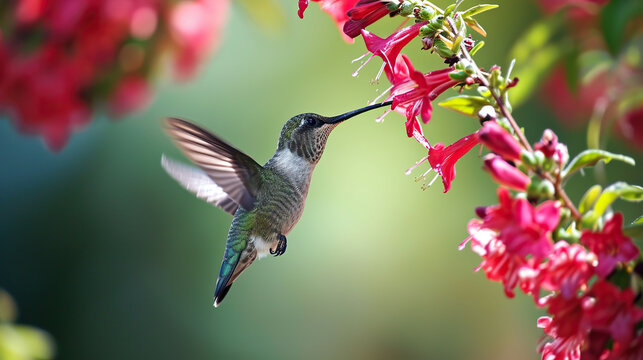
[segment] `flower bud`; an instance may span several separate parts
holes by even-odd
[[[463,70],[458,70],[460,71],[453,71],[449,73],[449,77],[454,80],[459,81],[465,81],[468,76]]]
[[[556,162],[563,166],[569,161],[569,153],[566,145],[562,143],[558,143],[556,147],[555,153],[553,157]]]
[[[504,159],[514,161],[520,159],[522,148],[515,138],[494,121],[486,121],[483,125],[478,134],[482,143],[495,153],[503,157]]]
[[[555,191],[554,185],[549,181],[544,179],[542,180],[535,180],[530,183],[527,189],[528,197],[531,199],[537,199],[535,200],[553,198]]]
[[[495,110],[493,106],[489,105],[485,105],[479,110],[478,114],[477,114],[481,123],[484,122],[488,121],[495,120],[497,119],[497,115]]]
[[[434,48],[440,57],[447,58],[451,57],[456,54],[439,38],[434,39]]]
[[[400,15],[403,16],[408,16],[412,14],[414,7],[415,9],[415,4],[409,1],[404,1],[401,6],[400,9]]]
[[[423,25],[420,29],[419,32],[422,37],[431,37],[435,34],[435,30],[428,24],[425,24],[427,25]]]
[[[537,151],[539,150],[533,152],[536,162],[537,165],[542,166],[544,162],[545,158],[545,156],[542,151]]]
[[[543,133],[541,140],[534,145],[534,150],[540,150],[548,159],[554,155],[556,148],[557,143],[558,145],[558,139],[554,132],[550,129],[546,129]]]
[[[508,163],[499,156],[492,154],[490,154],[484,157],[484,169],[489,172],[493,179],[500,184],[512,189],[519,191],[525,191],[531,180],[527,175]]]
[[[524,164],[530,167],[533,167],[537,165],[537,161],[536,158],[532,152],[524,151],[521,154],[520,161]]]
[[[475,213],[480,219],[484,219],[486,216],[488,207],[486,206],[480,206],[475,208]]]
[[[429,25],[432,29],[436,31],[443,27],[444,20],[444,16],[436,16],[429,21]]]
[[[432,19],[435,15],[435,12],[433,8],[426,6],[425,6],[419,11],[418,15],[421,20],[428,20]]]

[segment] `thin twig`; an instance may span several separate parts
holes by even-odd
[[[535,171],[538,176],[551,182],[554,186],[557,197],[561,199],[566,207],[570,210],[572,216],[577,222],[581,220],[581,215],[562,187],[562,182],[560,178],[556,179],[550,174],[545,172]],[[529,152],[533,152],[533,149],[515,120],[498,94],[494,93],[493,89],[489,89],[498,106],[503,116],[507,119],[523,147]],[[482,85],[489,88],[489,83],[487,78],[481,71],[469,53],[464,43],[460,43],[460,48],[464,57],[472,63],[478,82]],[[446,17],[446,20],[457,37],[458,31],[453,21],[450,17]]]

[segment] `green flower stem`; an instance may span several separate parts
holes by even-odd
[[[573,218],[578,222],[581,220],[581,215],[562,187],[562,181],[560,177],[555,179],[551,174],[537,170],[536,173],[538,176],[551,182],[554,186],[557,197],[563,201],[565,207],[569,209]],[[490,88],[492,96],[493,96],[503,116],[507,119],[515,133],[518,137],[521,144],[528,152],[533,152],[533,149],[513,117],[506,107],[499,95]],[[465,58],[473,65],[477,81],[484,86],[489,87],[489,82],[487,78],[481,71],[479,67],[469,53],[464,43],[460,43],[460,48]],[[454,22],[450,17],[445,17],[456,37],[458,35],[458,31]]]

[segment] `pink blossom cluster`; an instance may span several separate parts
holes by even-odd
[[[490,280],[501,282],[507,297],[513,297],[516,286],[533,297],[537,306],[546,308],[549,315],[538,320],[538,324],[548,337],[540,348],[543,360],[616,359],[643,359],[643,332],[635,326],[643,319],[643,308],[635,304],[635,294],[628,281],[622,288],[609,280],[619,272],[628,278],[632,277],[630,262],[638,258],[639,251],[630,238],[623,234],[623,215],[617,212],[607,219],[600,230],[585,229],[571,239],[556,239],[567,225],[560,201],[546,200],[536,204],[545,194],[535,194],[528,177],[514,166],[502,165],[513,172],[505,173],[490,169],[492,176],[501,186],[498,190],[499,204],[476,209],[478,217],[467,224],[470,235],[460,248],[470,241],[472,250],[484,259],[476,270],[482,270]],[[486,123],[478,133],[484,144],[496,154],[490,155],[502,163],[508,164],[505,159],[518,163],[528,158],[521,149],[522,156],[516,157],[519,145],[515,139],[495,124],[489,128],[496,130],[490,132]],[[566,149],[548,129],[533,149],[563,166],[567,160]],[[527,181],[525,185],[516,186],[518,174],[522,174]],[[512,196],[509,188],[519,191]]]
[[[330,15],[342,31],[348,42],[361,34],[368,52],[358,59],[367,57],[358,70],[365,66],[375,55],[383,60],[376,81],[383,72],[391,85],[380,97],[388,93],[386,100],[392,102],[392,108],[379,118],[382,119],[391,109],[406,117],[405,127],[407,136],[415,139],[428,150],[428,155],[418,163],[428,160],[436,174],[442,177],[445,192],[449,190],[451,182],[455,175],[455,162],[479,142],[475,133],[449,146],[439,143],[433,147],[424,135],[419,119],[425,124],[429,122],[433,112],[432,102],[445,91],[459,85],[472,84],[471,78],[466,76],[458,80],[451,74],[457,72],[453,66],[426,73],[416,70],[408,57],[400,52],[414,39],[421,38],[425,49],[439,50],[431,44],[440,41],[437,30],[431,33],[431,29],[441,26],[430,24],[444,21],[444,17],[435,13],[422,17],[416,7],[405,15],[405,7],[408,2],[396,0],[312,0],[320,3],[321,8]],[[402,21],[401,28],[385,38],[381,38],[364,28],[387,16],[412,15],[413,10],[417,16],[416,24],[403,26],[406,20]],[[302,17],[309,1],[299,0],[299,16]],[[441,54],[449,65],[458,60],[457,56],[449,58]]]
[[[0,113],[8,114],[20,131],[41,136],[52,150],[59,150],[66,144],[71,132],[85,126],[90,120],[95,109],[105,106],[111,115],[119,116],[139,109],[151,99],[150,78],[162,54],[171,52],[177,76],[183,78],[190,76],[207,53],[216,45],[226,16],[228,0],[205,0],[183,1],[157,0],[49,0],[18,0],[0,5],[0,12],[7,14],[0,21]]]
[[[501,282],[507,297],[514,297],[516,288],[533,297],[535,304],[546,309],[548,315],[538,320],[537,325],[545,331],[545,338],[539,350],[544,360],[590,360],[643,359],[643,309],[640,305],[641,290],[632,284],[643,279],[640,260],[635,273],[633,264],[640,256],[639,248],[623,233],[624,222],[622,213],[605,213],[607,201],[621,196],[607,189],[601,193],[601,210],[593,214],[591,208],[596,201],[596,194],[580,212],[562,189],[571,173],[585,166],[592,166],[601,159],[609,160],[618,155],[592,150],[571,161],[566,147],[551,130],[546,130],[540,140],[531,146],[510,113],[508,91],[519,82],[496,65],[486,70],[476,66],[472,56],[478,45],[466,31],[473,30],[485,36],[485,32],[473,16],[496,6],[485,4],[475,6],[465,11],[456,11],[459,2],[442,10],[429,1],[413,0],[314,0],[334,19],[347,41],[361,35],[368,52],[358,59],[364,59],[358,71],[375,57],[383,59],[376,81],[384,74],[391,85],[374,102],[385,95],[392,107],[387,112],[396,111],[405,117],[406,134],[422,145],[428,153],[407,172],[428,161],[430,167],[420,178],[425,178],[429,172],[436,172],[428,187],[440,176],[446,193],[456,175],[455,163],[478,144],[490,151],[483,158],[483,168],[498,185],[499,204],[476,209],[477,218],[468,223],[469,237],[460,245],[461,250],[470,241],[472,250],[483,258],[476,270],[482,270],[490,280]],[[453,88],[476,90],[479,95],[459,95],[440,104],[481,121],[480,129],[447,146],[442,143],[430,144],[423,132],[422,123],[428,123],[433,113],[433,102],[441,93]],[[417,70],[402,50],[417,36],[421,39],[421,48],[438,54],[448,66],[444,69],[427,72]],[[393,33],[386,37],[376,36],[365,28],[382,18],[398,16],[405,19]],[[543,1],[549,12],[576,5],[595,7],[603,6],[605,1]],[[302,18],[309,1],[299,0],[299,14]],[[638,196],[643,197],[643,189],[635,186]],[[632,117],[636,123],[638,111]],[[415,23],[405,24],[411,18]],[[622,161],[633,162],[621,156]]]

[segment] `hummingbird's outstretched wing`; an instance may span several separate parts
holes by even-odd
[[[184,154],[197,165],[235,202],[247,210],[252,210],[256,195],[261,183],[261,166],[251,158],[201,127],[180,119],[167,118],[167,132]]]
[[[186,189],[194,194],[199,198],[204,200],[209,203],[219,207],[233,216],[239,206],[235,201],[230,198],[227,193],[210,178],[204,171],[199,168],[179,162],[166,157],[163,153],[161,163],[166,172]]]

